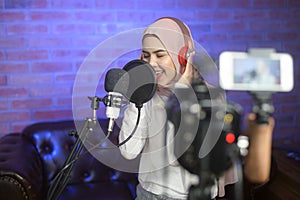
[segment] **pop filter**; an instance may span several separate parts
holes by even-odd
[[[131,101],[129,102],[135,103],[137,107],[141,107],[144,103],[150,100],[154,95],[156,91],[157,85],[157,81],[155,75],[155,73],[150,64],[142,60],[140,60],[136,59],[129,62],[123,67],[123,70],[127,71],[129,76],[129,82],[128,89],[126,93],[125,97]]]
[[[127,71],[121,69],[113,68],[107,72],[105,79],[105,88],[106,92],[115,92],[123,94],[121,95],[126,95],[129,85],[129,77]]]

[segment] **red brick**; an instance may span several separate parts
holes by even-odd
[[[60,34],[64,34],[68,33],[73,34],[91,34],[95,32],[95,25],[91,24],[57,24],[59,25],[54,25],[53,29],[54,33]]]
[[[31,11],[29,14],[30,19],[34,21],[55,21],[53,22],[62,21],[71,20],[72,18],[72,13],[67,11]]]
[[[300,105],[298,105],[294,103],[295,104],[287,104],[282,106],[282,112],[285,113],[300,113]]]
[[[172,9],[176,7],[176,1],[170,1],[152,0],[145,0],[141,1],[136,1],[137,9],[144,9],[146,4],[148,9],[158,9],[165,8],[163,9],[170,8]],[[133,6],[134,4],[134,2],[121,1],[123,2],[122,3],[116,7],[120,7],[123,6],[123,8],[129,8]],[[208,6],[208,2],[207,2],[203,1],[205,2],[200,2],[199,1],[198,6],[202,6],[200,5],[201,3],[204,8],[204,6]],[[182,1],[178,1],[179,4]],[[111,3],[114,1],[110,1]]]
[[[300,38],[300,33],[294,32],[272,32],[267,34],[267,38],[271,40],[275,40],[284,41],[284,40],[293,41]]]
[[[222,23],[216,23],[212,24],[212,31],[229,31],[246,30],[246,24],[243,22],[226,22]]]
[[[206,23],[202,23],[204,24],[198,24],[192,25],[190,26],[191,30],[192,30],[197,33],[210,32],[211,32],[211,25]]]
[[[28,111],[12,111],[10,112],[1,112],[0,115],[1,115],[0,122],[11,122],[22,121],[26,121],[30,120],[30,112]]]
[[[9,108],[8,101],[9,100],[5,100],[1,99],[0,102],[0,110],[7,110]]]
[[[25,10],[24,12],[22,11],[10,11],[4,10],[3,12],[3,9],[0,13],[0,22],[11,22],[20,21],[24,21],[26,16],[25,14]]]
[[[248,33],[235,33],[229,34],[228,38],[231,40],[236,41],[243,41],[247,42],[252,41],[260,41],[264,39],[264,34],[262,33],[252,33],[246,32]]]
[[[86,57],[90,51],[91,50],[83,50],[79,49],[81,50],[73,49],[75,50],[53,50],[52,55],[53,59],[62,59],[60,58],[69,59],[82,59]]]
[[[89,96],[82,94],[78,94],[75,96],[76,95],[72,95],[72,104],[74,107],[74,109],[78,109],[82,107],[90,109],[91,102],[88,97],[91,96],[95,96],[93,95],[89,95]],[[102,95],[101,96],[102,98]]]
[[[269,8],[272,7],[284,7],[285,5],[286,0],[253,0],[253,7],[265,7]]]
[[[202,10],[200,11],[195,11],[195,17],[201,21],[204,20],[221,20],[232,19],[232,14],[234,13],[230,10],[213,10],[205,11],[207,10]]]
[[[70,98],[57,98],[56,105],[59,106],[72,106],[72,98],[68,97]]]
[[[14,51],[7,51],[7,59],[10,60],[32,60],[47,59],[48,57],[48,51],[46,50],[16,50]]]
[[[91,47],[93,48],[99,44],[106,39],[107,39],[107,36],[102,36],[98,35],[100,36],[88,36],[90,37],[82,36],[74,36],[73,39],[73,44],[74,46],[83,47]],[[104,29],[97,28],[97,32],[99,32],[99,29],[101,33],[108,33],[109,31],[109,29],[102,30]],[[103,25],[99,25],[98,27],[101,26]]]
[[[33,37],[29,39],[29,46],[32,47],[61,47],[63,43],[64,46],[71,46],[72,44],[71,38],[67,37]]]
[[[127,31],[131,29],[133,29],[132,24],[124,23],[120,24],[122,23],[114,24],[116,23],[101,23],[96,25],[96,33],[100,33],[97,35],[104,35],[101,37],[97,37],[91,38],[98,41],[102,41],[107,39],[109,37],[106,35],[112,35],[118,33],[118,32]],[[82,40],[83,43],[84,45],[84,40]]]
[[[294,52],[299,53],[300,51],[300,45],[299,41],[298,43],[290,42],[292,43],[287,43],[283,44],[284,50],[291,53],[292,52]],[[294,59],[296,58],[295,56]]]
[[[47,25],[37,24],[26,24],[22,23],[24,24],[7,24],[7,28],[6,31],[8,35],[28,34],[44,33],[48,33],[48,27]]]
[[[228,37],[227,34],[210,33],[209,33],[204,33],[206,34],[200,34],[199,38],[196,38],[200,40],[200,45],[201,43],[201,41],[222,41],[227,40]],[[195,37],[194,39],[196,39]]]
[[[16,97],[27,96],[27,90],[24,88],[0,88],[0,97],[6,97],[4,98],[11,97]]]
[[[31,87],[29,91],[30,91],[30,95],[34,97],[41,96],[47,96],[62,95],[71,95],[71,86],[60,86],[54,85],[56,86],[51,86],[35,87]]]
[[[297,101],[298,95],[293,95],[289,94],[287,97],[286,93],[277,93],[273,95],[273,101],[274,105],[278,104],[289,103],[293,103]]]
[[[241,50],[244,51],[249,48],[272,48],[277,50],[282,49],[282,43],[283,42],[279,41],[263,40],[261,41],[252,41],[250,45],[249,43],[248,46],[244,47],[246,48]]]
[[[67,0],[54,0],[56,1],[51,1],[51,7],[56,8],[92,8],[94,5],[94,1],[86,0],[85,1],[79,0],[65,1]]]
[[[10,124],[8,123],[0,123],[0,137],[4,136],[5,134],[9,134],[11,132],[10,129]]]
[[[290,30],[293,29],[297,31],[299,31],[300,25],[300,21],[286,21],[284,25],[284,27]]]
[[[27,122],[23,122],[19,123],[21,122],[13,123],[12,124],[12,132],[22,132],[25,128],[26,127],[32,123],[33,122],[29,121]]]
[[[250,29],[253,30],[280,30],[282,26],[281,22],[277,21],[265,20],[261,21],[257,20],[256,21],[250,22]]]
[[[279,133],[278,135],[276,134],[278,137],[279,134],[282,135],[282,136],[296,133],[297,135],[299,131],[299,128],[295,126],[289,126],[287,125],[281,126],[278,124],[277,126],[279,127],[276,128],[278,133]]]
[[[85,105],[87,105],[86,107],[82,107],[74,109],[73,110],[73,115],[76,117],[74,117],[76,120],[81,119],[83,120],[87,118],[87,117],[91,117],[93,115],[93,111],[92,110],[88,104]],[[98,114],[97,116],[99,117]]]
[[[127,11],[123,11],[117,12],[117,21],[121,22],[136,21],[149,21],[149,19],[154,19],[155,17],[155,13],[153,12],[145,12],[147,11],[141,12],[133,12],[129,10]]]
[[[0,86],[8,85],[7,84],[7,75],[0,75]]]
[[[296,123],[299,124],[300,122],[300,115],[297,115],[296,118]]]
[[[34,112],[33,116],[34,120],[45,120],[62,119],[71,119],[73,117],[72,112],[72,110],[47,110],[45,111],[38,111]]]
[[[48,74],[15,74],[10,76],[10,84],[13,85],[20,85],[37,84],[49,84],[53,82],[53,76]]]
[[[274,10],[270,10],[269,15],[272,20],[283,19],[281,20],[285,20],[292,19],[290,20],[299,19],[300,17],[300,13],[298,9],[294,10],[293,8],[293,10],[289,9],[272,9]]]
[[[114,12],[106,11],[100,11],[102,12],[96,11],[92,11],[88,10],[90,11],[84,11],[76,12],[74,13],[75,19],[75,20],[82,21],[86,21],[101,22],[114,21],[115,19],[115,14]]]
[[[93,86],[95,87],[88,86],[84,83],[76,83],[76,88],[74,88],[72,89],[77,91],[75,91],[77,93],[75,94],[71,94],[74,95],[79,95],[83,97],[84,98],[88,97],[86,96],[91,96],[97,91],[94,91],[94,90],[97,85]],[[74,93],[74,90],[73,92]]]
[[[98,83],[99,79],[100,78],[98,74],[92,72],[90,73],[83,73],[77,74],[76,81],[78,83],[82,83],[83,85],[87,83],[91,84],[92,83]]]
[[[10,73],[15,72],[28,72],[29,70],[29,68],[28,63],[20,62],[22,63],[15,63],[7,62],[5,63],[0,63],[0,72],[5,72],[3,73],[8,72]]]
[[[236,19],[242,20],[243,19],[266,19],[264,20],[268,19],[267,13],[260,10],[253,10],[255,11],[251,10],[244,10],[242,11],[234,11],[233,14],[233,18]]]
[[[58,74],[60,75],[56,75],[55,80],[55,82],[60,83],[73,83],[75,80],[76,75],[74,74]]]
[[[119,8],[123,9],[125,8],[129,8],[133,9],[135,7],[135,3],[139,3],[133,0],[121,1],[102,0],[100,1],[95,1],[95,7],[99,9],[108,8],[116,9]],[[162,4],[165,2],[163,1],[158,2],[161,4]],[[154,4],[156,3],[152,2],[150,2]],[[150,5],[148,4],[147,4],[148,6]],[[145,3],[143,6],[144,7]]]
[[[0,60],[4,60],[4,52],[2,51],[0,51]],[[0,64],[1,66],[1,62]]]
[[[5,35],[5,26],[4,25],[0,25],[0,35]]]
[[[219,0],[215,1],[208,1],[212,4],[216,3],[216,7],[219,8],[246,8],[251,6],[251,1],[232,0]],[[186,1],[182,1],[182,3],[184,2]]]
[[[213,6],[214,2],[212,1],[200,1],[190,0],[187,0],[183,1],[177,1],[177,7],[180,8],[209,8]]]
[[[142,20],[140,26],[134,26],[137,27],[145,27],[155,20],[162,17],[169,16],[176,16],[176,18],[180,19],[185,22],[188,23],[191,21],[191,22],[195,22],[195,18],[196,19],[194,11],[196,11],[197,10],[193,10],[193,12],[187,12],[186,9],[163,9],[159,10],[159,9],[154,12],[151,12],[151,10],[147,11],[149,18],[147,19],[145,18],[143,22]],[[151,16],[151,14],[154,14],[154,16]]]
[[[22,0],[24,1],[16,0],[4,0],[5,2],[5,8],[44,8],[48,6],[47,0]]]
[[[72,71],[72,63],[68,62],[36,62],[32,64],[32,71],[35,72],[55,72]]]
[[[285,124],[285,125],[293,123],[295,120],[294,121],[295,117],[294,114],[274,114],[274,118],[276,119],[276,122],[280,122],[281,125]]]
[[[0,40],[0,48],[4,48],[21,47],[25,47],[26,45],[26,40],[23,38],[17,38],[5,37],[1,37]]]
[[[291,7],[300,7],[300,1],[298,0],[289,0],[288,2],[288,6]]]
[[[13,109],[19,109],[26,108],[24,109],[39,108],[44,108],[53,106],[52,101],[52,99],[25,99],[21,100],[12,100],[11,104]]]

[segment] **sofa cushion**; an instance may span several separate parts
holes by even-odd
[[[15,197],[12,199],[20,199],[17,197],[26,197],[29,199],[40,199],[41,197],[37,195],[42,193],[45,188],[43,188],[44,184],[42,184],[44,179],[42,163],[38,153],[35,148],[27,138],[23,135],[19,133],[15,133],[13,134],[9,134],[4,137],[0,138],[0,199],[9,199],[3,197]]]

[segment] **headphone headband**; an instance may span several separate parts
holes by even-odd
[[[184,23],[178,19],[173,17],[162,17],[155,21],[157,21],[163,19],[169,19],[174,21],[179,27],[183,35],[184,41],[184,45],[180,50],[178,54],[178,59],[179,63],[181,66],[180,73],[183,74],[185,70],[187,62],[187,60],[190,54],[191,50],[189,47],[189,43],[188,40],[191,40],[191,36],[189,31]]]

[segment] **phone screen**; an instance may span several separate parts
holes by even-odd
[[[265,85],[280,85],[281,78],[280,75],[280,61],[278,60],[272,60],[264,58],[252,58],[250,57],[246,59],[234,59],[233,63],[234,83],[237,84],[244,84]]]

